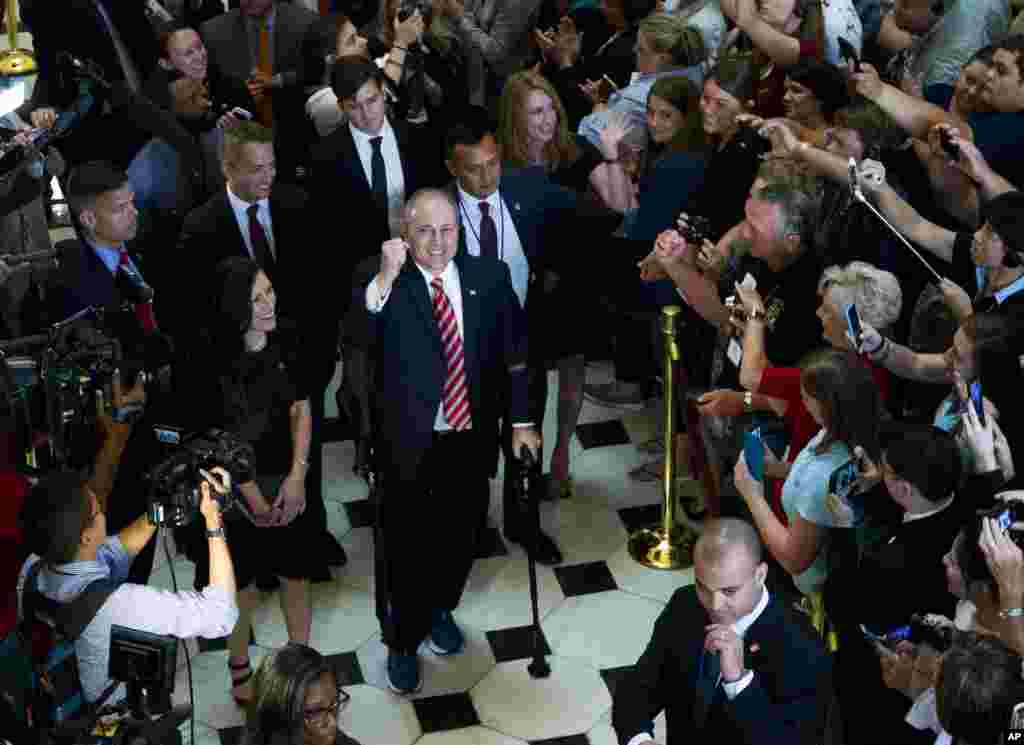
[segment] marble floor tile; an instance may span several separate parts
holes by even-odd
[[[663,607],[660,603],[618,591],[610,591],[569,598],[543,621],[542,625],[546,638],[557,656],[565,658],[573,658],[599,669],[634,664],[649,641],[655,620]]]
[[[183,557],[178,557],[170,564],[165,563],[152,571],[150,578],[149,585],[170,591],[174,591],[174,584],[172,580],[172,564],[173,566],[173,578],[176,582],[178,591],[187,590],[193,590],[195,575],[195,565]]]
[[[570,499],[548,505],[558,525],[550,532],[562,550],[565,564],[577,564],[605,559],[626,542],[626,534],[616,513],[611,509],[594,505],[583,499]]]
[[[346,689],[352,698],[349,704],[340,714],[339,727],[363,745],[411,745],[421,737],[422,731],[411,702],[390,692],[368,684],[350,687]]]
[[[338,583],[344,586],[359,589],[370,592],[374,590],[375,569],[374,564],[374,546],[372,528],[366,527],[352,530],[339,540],[347,555],[348,561],[344,566],[338,569],[335,576]]]
[[[324,477],[323,492],[325,500],[344,502],[361,499],[365,499],[368,493],[368,487],[365,481],[352,472],[355,450],[354,443],[350,440],[337,442],[328,442],[323,444],[323,471]]]
[[[422,644],[418,652],[423,688],[409,699],[415,699],[446,695],[469,690],[487,675],[494,667],[496,663],[494,655],[484,632],[468,627],[462,622],[461,613],[457,613],[455,617],[466,638],[466,648],[460,655],[438,656],[428,649],[426,643]],[[387,649],[378,633],[356,651],[366,682],[383,689],[388,689],[386,674]]]
[[[511,549],[514,544],[510,544],[510,556],[478,560],[474,565],[456,613],[458,618],[469,627],[484,630],[529,625],[532,621],[532,611],[530,598],[527,560],[519,548]],[[551,567],[537,566],[539,612],[542,618],[565,599]]]
[[[348,512],[345,508],[345,504],[334,500],[325,499],[324,504],[328,531],[340,542],[353,528]]]
[[[373,596],[367,592],[339,585],[336,596],[314,606],[310,644],[326,655],[354,649],[371,637],[378,629]],[[253,615],[253,627],[257,643],[263,647],[277,648],[288,643],[288,634],[283,613],[280,606],[279,593],[266,593]]]
[[[182,745],[221,745],[218,735],[216,730],[201,723],[197,720],[195,724],[195,738],[194,743],[191,737],[191,730],[189,722],[184,723],[178,728],[182,738]]]
[[[532,679],[527,670],[528,660],[519,660],[500,664],[470,692],[482,724],[512,737],[532,741],[576,734],[591,730],[612,704],[607,688],[596,670],[578,660],[553,655],[549,660],[551,671],[549,678]]]
[[[630,555],[627,548],[624,546],[607,560],[607,564],[620,589],[629,593],[666,603],[677,589],[694,584],[693,567],[676,570],[663,570],[648,568],[635,561]]]

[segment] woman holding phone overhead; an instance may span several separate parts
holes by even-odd
[[[879,435],[884,408],[877,386],[866,364],[850,352],[830,350],[817,355],[800,368],[800,393],[803,404],[820,429],[794,459],[782,489],[782,503],[787,522],[778,518],[767,501],[763,481],[752,476],[744,453],[734,468],[735,483],[769,552],[792,578],[797,588],[806,596],[822,591],[828,573],[828,548],[833,530],[854,527],[847,515],[833,513],[827,500],[831,492],[848,489],[856,479],[855,448],[859,447],[875,461],[880,457]],[[763,451],[766,465],[775,458],[769,451]]]

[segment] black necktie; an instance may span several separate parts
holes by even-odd
[[[273,282],[276,272],[276,264],[266,232],[258,219],[258,204],[253,204],[247,210],[249,218],[249,235],[254,259]]]
[[[481,212],[481,217],[479,238],[480,246],[480,255],[484,257],[493,258],[498,258],[498,244],[496,227],[494,221],[489,213],[490,206],[488,202],[480,201],[478,205]]]
[[[696,685],[693,716],[695,725],[698,730],[702,728],[708,719],[708,715],[714,703],[720,687],[718,683],[720,675],[720,660],[718,654],[703,650],[702,654],[701,665]]]
[[[388,189],[386,169],[381,147],[383,138],[379,136],[369,139],[373,149],[371,161],[371,185],[374,201],[380,209],[384,211],[386,218],[388,206]]]

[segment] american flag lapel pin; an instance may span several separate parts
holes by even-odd
[[[475,289],[469,289],[468,291],[471,296],[475,296],[477,294]]]

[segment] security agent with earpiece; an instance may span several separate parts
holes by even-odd
[[[71,471],[55,472],[39,483],[26,500],[22,513],[23,531],[31,554],[23,567],[18,580],[19,612],[47,605],[51,608],[72,603],[84,593],[96,591],[97,583],[107,583],[105,598],[73,642],[85,700],[90,703],[99,700],[113,682],[107,677],[112,625],[183,639],[198,637],[217,638],[229,635],[237,620],[236,591],[233,563],[225,540],[220,508],[213,495],[230,490],[230,481],[223,469],[216,469],[198,488],[201,500],[198,508],[204,519],[210,560],[210,582],[201,592],[184,591],[173,593],[154,587],[125,582],[133,557],[154,538],[156,528],[145,514],[116,535],[107,535],[105,506],[92,488],[92,482]],[[105,701],[114,704],[125,696],[124,687],[118,687]]]
[[[729,518],[708,522],[694,548],[695,585],[677,590],[655,623],[652,639],[630,674],[616,686],[611,719],[620,745],[654,745],[653,721],[662,710],[666,716],[668,745],[695,743],[729,743],[739,745],[809,745],[823,742],[829,704],[832,700],[832,667],[821,640],[805,618],[794,613],[784,598],[773,596],[765,586],[767,570],[758,533],[748,522]]]

